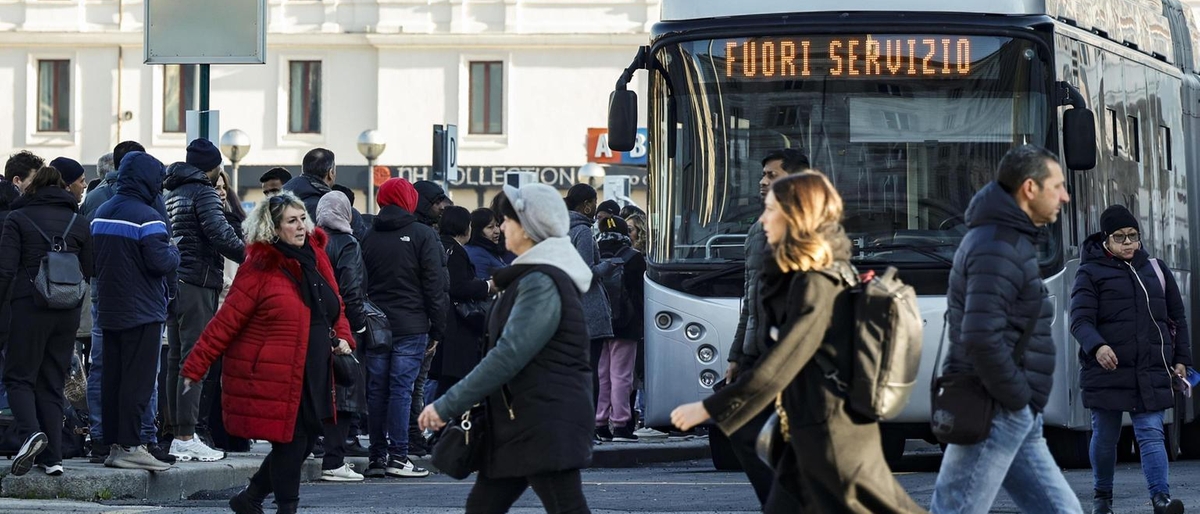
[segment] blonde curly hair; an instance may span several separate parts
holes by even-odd
[[[787,230],[772,252],[781,270],[802,272],[824,269],[834,262],[832,246],[825,234],[837,233],[835,228],[840,224],[843,212],[843,202],[839,194],[824,174],[816,171],[806,171],[781,178],[772,183],[771,190],[787,222]]]
[[[289,192],[283,191],[258,203],[250,213],[242,225],[247,244],[261,243],[272,244],[278,240],[277,229],[285,210],[289,207],[306,211],[305,204]],[[306,231],[310,233],[315,229],[311,219],[305,218]]]

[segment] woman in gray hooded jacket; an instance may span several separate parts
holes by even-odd
[[[460,416],[481,400],[486,406],[485,452],[476,482],[467,500],[466,513],[505,512],[531,486],[549,513],[589,513],[582,490],[580,470],[590,462],[593,415],[590,393],[589,340],[580,298],[592,284],[592,273],[568,239],[568,213],[553,187],[535,183],[518,189],[507,186],[500,207],[508,248],[518,255],[512,266],[495,274],[495,286],[502,291],[488,319],[487,352],[478,366],[436,402],[426,407],[419,418],[420,428],[441,428],[446,420]]]

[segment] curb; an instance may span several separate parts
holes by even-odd
[[[218,462],[208,463],[191,462],[178,464],[168,471],[155,473],[141,470],[116,469],[90,463],[83,459],[71,459],[64,462],[65,474],[58,477],[46,476],[39,467],[20,477],[9,475],[7,467],[0,460],[0,496],[25,499],[69,499],[89,501],[125,499],[137,499],[166,502],[187,499],[202,491],[226,490],[243,486],[259,467],[265,451],[242,454],[234,454]],[[595,448],[590,468],[627,468],[651,463],[672,462],[710,458],[709,444],[705,438],[695,440],[628,443],[605,443]],[[312,481],[320,478],[321,458],[310,458],[305,461],[301,480]],[[351,463],[360,472],[366,469],[369,460],[364,457],[347,457],[346,462]],[[418,465],[436,471],[427,458],[416,459]],[[263,446],[256,446],[255,450],[266,450]]]

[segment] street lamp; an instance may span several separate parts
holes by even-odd
[[[578,177],[583,180],[588,184],[595,187],[602,181],[606,175],[605,168],[599,164],[594,162],[589,162],[578,169]]]
[[[249,152],[251,148],[251,141],[248,135],[244,131],[237,129],[233,129],[224,133],[220,139],[220,147],[222,152],[231,162],[233,166],[231,176],[231,188],[240,197],[240,191],[238,190],[239,178],[239,163]]]
[[[370,129],[363,132],[358,136],[357,143],[357,150],[368,160],[367,195],[367,214],[375,214],[376,209],[376,205],[374,178],[374,170],[375,160],[384,152],[386,145],[380,132],[374,129]]]

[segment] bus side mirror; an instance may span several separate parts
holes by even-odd
[[[1075,107],[1064,111],[1062,125],[1064,157],[1067,168],[1071,170],[1091,170],[1096,166],[1097,154],[1095,119],[1094,115],[1088,108]]]
[[[638,115],[637,108],[637,96],[635,92],[621,88],[610,93],[608,124],[608,146],[612,151],[624,152],[632,150],[636,144]]]

